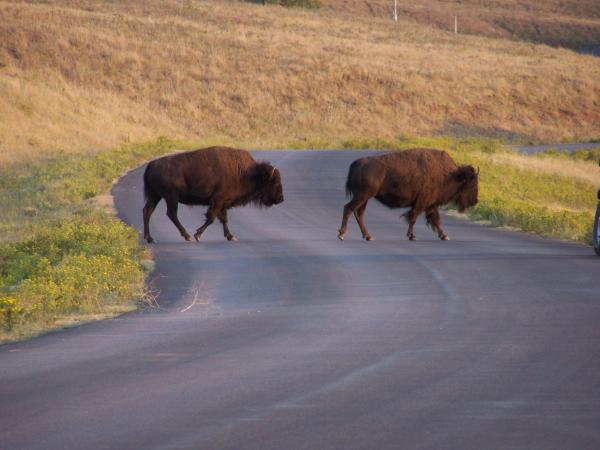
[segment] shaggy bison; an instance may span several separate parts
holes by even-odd
[[[367,203],[371,196],[390,208],[412,208],[404,215],[409,225],[407,235],[410,240],[414,240],[413,227],[417,218],[422,212],[426,213],[427,224],[436,232],[441,240],[449,240],[441,226],[438,207],[454,201],[461,213],[478,202],[478,172],[471,166],[457,166],[446,152],[432,149],[412,149],[408,150],[361,158],[353,162],[350,166],[346,184],[346,192],[353,197],[344,207],[342,223],[338,233],[339,240],[344,240],[349,215],[353,212],[363,236],[368,241],[372,240],[363,220]]]
[[[149,244],[153,242],[149,229],[150,217],[159,201],[164,198],[167,205],[167,215],[187,241],[191,241],[191,237],[179,221],[177,215],[178,203],[190,205],[208,205],[205,222],[194,234],[194,239],[199,240],[206,228],[218,217],[223,226],[224,236],[229,240],[237,240],[228,228],[227,209],[237,206],[251,204],[267,207],[284,202],[280,172],[270,164],[265,162],[256,162],[247,151],[224,147],[212,147],[193,151],[166,156],[152,161],[148,164],[144,173],[144,189],[147,202],[143,208],[144,238]]]

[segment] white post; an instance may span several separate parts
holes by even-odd
[[[397,10],[397,0],[394,0],[394,20],[396,23],[398,19]]]
[[[458,22],[457,15],[455,15],[454,18],[455,19],[454,22],[454,29],[455,35],[458,31]]]

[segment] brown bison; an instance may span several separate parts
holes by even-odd
[[[146,167],[143,178],[146,203],[143,209],[144,239],[149,243],[154,242],[149,231],[149,223],[150,217],[159,201],[164,198],[167,205],[167,215],[187,241],[191,241],[191,237],[179,221],[177,215],[178,203],[190,205],[208,205],[205,223],[194,233],[194,238],[198,241],[205,230],[217,217],[223,225],[224,236],[231,241],[236,239],[228,228],[227,209],[249,203],[267,207],[284,202],[280,172],[270,164],[265,162],[256,162],[246,150],[223,147],[213,147],[193,151],[166,156],[152,161]]]
[[[471,166],[457,166],[446,152],[432,149],[413,149],[409,150],[361,158],[353,162],[350,166],[346,184],[347,195],[352,195],[351,201],[344,206],[342,223],[338,233],[339,240],[344,240],[349,216],[353,212],[365,240],[373,240],[363,221],[364,214],[368,200],[373,197],[389,208],[412,208],[404,215],[409,225],[407,235],[410,240],[415,240],[413,228],[417,218],[422,212],[426,213],[427,224],[438,233],[439,238],[443,240],[449,239],[441,226],[438,207],[452,202],[456,204],[460,212],[478,203],[478,172]]]

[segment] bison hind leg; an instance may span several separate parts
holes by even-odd
[[[368,201],[366,201],[354,211],[354,214],[360,229],[363,237],[367,241],[373,241],[373,237],[369,233],[364,222],[364,215]]]
[[[155,194],[148,193],[147,196],[147,200],[145,205],[143,209],[143,217],[144,235],[144,239],[149,243],[154,243],[155,241],[151,236],[149,230],[149,220],[157,205],[160,201],[161,197]]]
[[[427,223],[433,231],[438,233],[438,237],[442,240],[449,240],[448,235],[444,231],[441,225],[441,221],[439,212],[437,207],[431,207],[426,210],[426,221]]]
[[[355,211],[364,204],[365,206],[370,196],[355,196],[344,206],[342,222],[340,227],[338,231],[338,238],[343,241],[346,233],[348,220],[350,215],[354,213],[358,220],[358,216],[356,216]],[[363,237],[365,233],[362,227]],[[359,225],[360,227],[360,220]]]
[[[180,222],[177,215],[179,199],[175,196],[164,197],[167,204],[167,215],[169,218],[179,231],[182,236],[187,242],[191,241],[191,237],[187,231]]]
[[[412,241],[416,239],[416,237],[413,231],[414,226],[418,217],[422,211],[414,207],[407,212],[402,216],[407,220],[409,226],[408,228],[407,235],[408,239]]]

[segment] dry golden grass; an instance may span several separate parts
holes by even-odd
[[[0,164],[39,156],[41,152],[96,150],[163,134],[188,139],[212,139],[224,143],[242,143],[247,146],[266,146],[304,140],[327,139],[335,142],[362,136],[389,138],[402,134],[464,134],[540,140],[587,139],[600,136],[600,60],[544,46],[449,33],[408,21],[397,24],[373,17],[341,16],[335,11],[308,11],[223,1],[135,0],[126,2],[57,0],[42,2],[0,2]]]
[[[459,19],[459,32],[492,37],[517,39],[575,48],[584,44],[600,44],[600,6],[597,0],[488,0],[484,2],[480,0],[421,0],[417,2],[410,0],[397,0],[397,8],[399,17],[412,20],[427,26],[449,31],[454,31],[454,15]],[[324,9],[335,11],[342,14],[350,14],[375,17],[392,17],[393,0],[321,0]]]
[[[490,162],[497,164],[506,164],[521,170],[532,171],[538,173],[557,175],[564,177],[589,183],[594,186],[600,186],[600,170],[596,162],[586,161],[571,160],[564,158],[551,158],[553,157],[541,158],[515,153],[498,153],[490,156]]]

